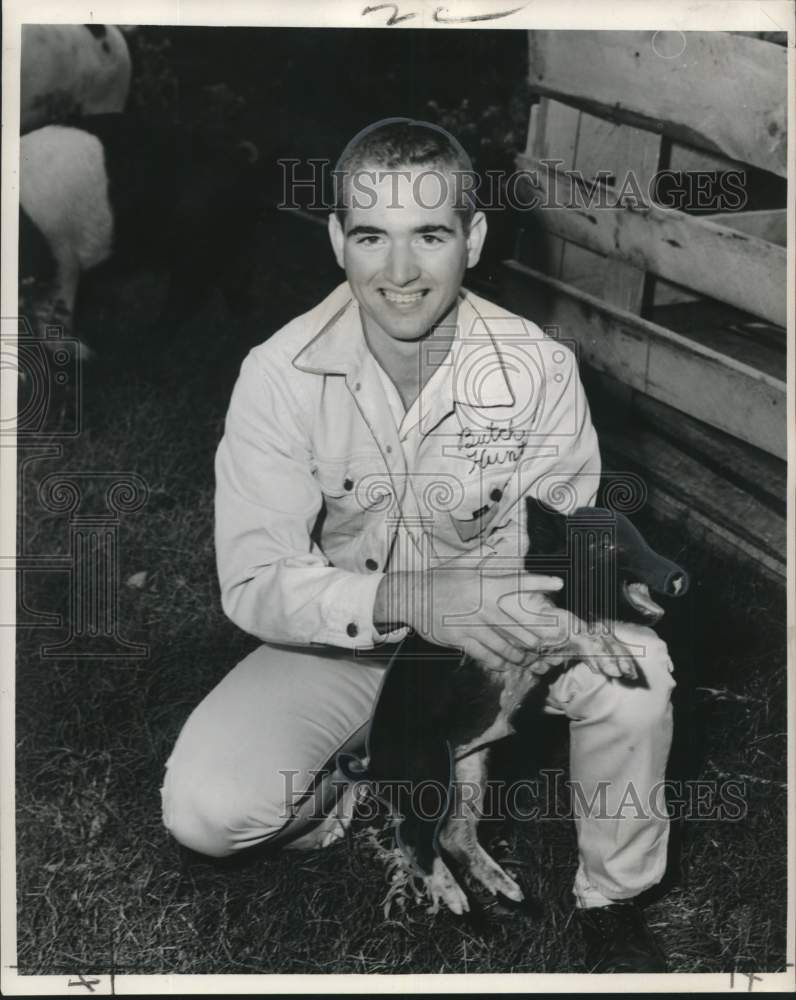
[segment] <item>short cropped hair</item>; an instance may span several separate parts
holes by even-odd
[[[346,197],[352,175],[367,168],[387,170],[421,166],[449,174],[454,181],[454,211],[460,216],[464,233],[468,233],[476,207],[474,191],[479,183],[470,158],[459,142],[442,127],[428,122],[406,118],[382,119],[360,131],[346,146],[335,167],[335,213],[343,226],[347,210]]]

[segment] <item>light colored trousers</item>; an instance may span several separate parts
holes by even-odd
[[[246,657],[210,692],[188,718],[168,762],[162,793],[164,824],[180,843],[203,854],[222,857],[258,843],[288,841],[308,828],[302,820],[321,799],[317,774],[331,763],[340,749],[364,749],[367,726],[388,660],[355,656],[349,651],[327,647],[305,648],[263,645]],[[633,644],[647,686],[630,686],[595,672],[582,662],[567,669],[551,684],[545,710],[570,719],[570,781],[580,786],[575,808],[579,859],[574,891],[579,906],[605,905],[606,901],[633,897],[660,881],[665,870],[668,827],[662,790],[672,731],[670,695],[675,682],[665,644],[650,629],[620,623],[616,637]],[[595,800],[592,810],[577,806]],[[304,798],[296,819],[296,802]]]

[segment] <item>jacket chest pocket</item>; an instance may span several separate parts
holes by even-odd
[[[506,501],[512,478],[504,469],[493,472],[480,474],[470,478],[464,486],[462,502],[449,514],[459,540],[466,543],[483,535],[495,522],[501,511],[505,511],[507,507]]]
[[[341,514],[353,517],[367,513],[389,508],[394,501],[392,485],[388,473],[381,470],[381,457],[373,456],[346,460],[333,461],[326,460],[317,462],[315,473],[328,508]]]

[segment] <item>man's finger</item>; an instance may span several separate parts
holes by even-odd
[[[505,671],[507,666],[505,658],[486,646],[481,640],[471,639],[466,644],[464,648],[468,655],[479,662],[483,666],[488,669],[496,671]]]
[[[581,655],[583,660],[595,671],[614,678],[626,677],[630,679],[637,679],[637,673],[636,665],[633,658],[624,647],[599,640],[595,642],[584,641]]]
[[[634,680],[638,679],[638,670],[635,661],[632,657],[622,657],[617,662],[623,677]]]
[[[622,642],[615,639],[604,639],[606,653],[614,657],[621,675],[630,679],[637,679],[638,675],[637,665],[635,659],[632,655],[629,650]]]
[[[511,643],[500,640],[500,646],[488,643],[493,652],[501,656],[507,661],[518,666],[523,663],[527,650]]]
[[[619,678],[623,675],[619,663],[615,657],[603,655],[589,655],[583,658],[591,670],[595,672],[611,678]]]
[[[479,631],[478,641],[505,664],[509,663],[518,665],[522,663],[527,651],[522,645],[504,638],[497,630],[487,630],[483,629]]]
[[[560,665],[562,661],[555,657],[550,658],[542,655],[534,655],[529,657],[526,663],[526,667],[533,673],[540,676],[546,674],[552,668]]]
[[[535,655],[540,644],[539,640],[532,631],[524,627],[514,627],[501,624],[493,626],[494,633],[509,645],[519,654],[519,659],[515,662],[524,662],[530,654]],[[533,642],[529,648],[529,640]]]
[[[541,645],[551,645],[562,640],[567,633],[568,624],[570,616],[562,609],[557,607],[539,592],[527,591],[515,591],[502,595],[497,601],[497,607],[505,619],[500,624],[503,629],[510,632],[514,638],[530,648],[537,648]],[[528,598],[534,594],[538,595],[531,606]]]
[[[529,573],[523,573],[520,578],[520,584],[523,591],[555,592],[563,589],[564,583],[562,578],[554,576]]]

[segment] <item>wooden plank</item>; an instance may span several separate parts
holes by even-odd
[[[671,142],[670,147],[667,168],[676,172],[699,172],[704,171],[721,173],[743,169],[744,164],[736,160],[700,149],[696,149],[678,142]]]
[[[659,135],[607,121],[550,99],[544,98],[532,108],[526,155],[536,159],[556,159],[564,169],[577,169],[579,174],[590,180],[599,176],[624,174],[631,170],[641,185],[648,187],[658,166],[661,140]],[[549,234],[545,242],[550,262],[543,270],[586,291],[599,292],[605,300],[638,313],[641,309],[645,277],[644,271],[624,262],[606,260],[604,255]]]
[[[767,209],[762,210],[722,213],[707,215],[702,218],[738,231],[743,232],[779,246],[786,247],[787,233],[787,209]],[[654,307],[687,302],[698,301],[698,295],[691,290],[655,277],[653,300]]]
[[[691,540],[700,540],[712,548],[728,553],[739,559],[752,559],[767,576],[780,583],[786,580],[786,522],[751,504],[736,518],[727,515],[718,505],[700,506],[690,489],[701,480],[706,488],[715,489],[719,498],[727,492],[727,482],[720,477],[706,475],[686,461],[668,443],[657,440],[641,452],[630,448],[615,436],[603,433],[601,437],[605,461],[643,472],[648,491],[647,503],[665,520],[677,522]],[[686,484],[686,489],[674,490],[670,484],[676,481]],[[757,531],[764,531],[768,537],[761,536]]]
[[[551,156],[551,150],[556,149],[555,155],[565,163],[574,165],[576,153],[581,112],[561,103],[542,97],[531,109],[526,154],[546,158]],[[562,277],[563,259],[567,242],[536,226],[533,231],[536,238],[534,252],[537,262],[525,261],[556,277]]]
[[[644,190],[648,189],[658,165],[661,139],[659,135],[625,125],[620,125],[580,111],[580,124],[574,168],[590,182],[601,172],[619,178],[631,171]],[[564,255],[564,265],[560,276],[562,280],[571,281],[570,275],[583,268],[582,256],[579,262],[577,254],[588,254],[593,260],[592,269],[600,272],[602,280],[601,299],[635,313],[640,313],[645,279],[644,270],[618,260],[610,260],[601,253],[596,257],[588,250],[579,248],[576,243],[568,243]]]
[[[786,377],[786,334],[782,328],[761,323],[750,327],[747,316],[733,308],[711,300],[701,299],[696,302],[674,304],[653,308],[646,318],[658,325],[675,332],[746,364],[750,367],[784,381]]]
[[[638,394],[634,401],[634,409],[661,434],[679,443],[681,450],[690,451],[698,460],[701,469],[712,468],[726,479],[736,482],[745,493],[758,495],[765,508],[779,514],[783,521],[783,533],[787,502],[787,463],[728,435],[691,418],[651,398]],[[783,542],[780,551],[784,558],[784,534],[776,543]],[[717,504],[722,504],[721,494],[713,496]]]
[[[560,158],[566,163],[574,163],[580,120],[580,112],[570,106],[546,97],[540,97],[537,103],[531,107],[525,154],[543,157],[555,156]]]
[[[578,158],[584,114],[580,111],[557,101],[549,100],[544,141],[541,147],[544,156],[560,160],[565,168],[575,168]],[[603,288],[607,263],[604,257],[550,233],[550,240],[558,240],[558,258],[553,269],[549,271],[553,276],[569,282],[585,291],[596,293]]]
[[[675,521],[688,535],[689,540],[700,539],[711,547],[747,561],[751,557],[766,574],[781,584],[785,579],[787,470],[786,463],[635,391],[628,400],[626,386],[605,375],[585,369],[584,380],[603,455],[603,468],[608,471],[630,470],[642,476],[648,491],[648,504],[662,520]]]
[[[674,408],[628,388],[610,376],[590,369],[583,369],[583,381],[598,430],[610,425],[616,432],[625,431],[631,440],[636,430],[644,427],[652,431],[662,440],[667,440],[697,461],[699,469],[709,469],[740,488],[744,493],[753,495],[772,513],[785,519],[787,507],[787,462],[689,416]],[[714,501],[721,506],[721,495],[715,495]]]
[[[756,210],[710,214],[701,218],[774,244],[781,247],[786,247],[787,239],[787,212],[786,208],[775,209]]]
[[[602,116],[659,131],[673,138],[786,177],[787,49],[769,42],[723,32],[563,31],[529,31],[529,84],[536,92],[552,96]]]
[[[786,383],[692,340],[605,303],[566,284],[511,260],[504,266],[503,300],[514,310],[541,325],[555,326],[562,331],[562,336],[577,341],[582,361],[646,394],[784,459],[786,452]]]
[[[626,198],[624,207],[609,207],[621,202],[620,191],[606,188],[603,203],[578,188],[570,175],[526,156],[520,156],[517,163],[527,171],[519,185],[529,191],[521,196],[525,202],[535,193],[541,206],[535,210],[552,233],[610,257],[617,257],[666,279],[727,303],[782,326],[787,322],[786,252],[783,248],[730,228],[672,209],[664,209],[645,202],[639,205],[639,197]],[[543,205],[558,205],[570,207],[551,208]]]
[[[787,31],[739,31],[732,33],[759,39],[783,46],[787,45]]]
[[[623,171],[633,171],[641,186],[648,189],[659,163],[661,143],[661,135],[628,126],[622,126],[613,134],[610,149],[612,153],[610,160],[612,170],[618,175]],[[623,264],[612,260],[608,267],[602,298],[607,302],[639,315],[641,314],[646,278],[646,271],[628,264]],[[603,155],[608,162],[607,149]]]
[[[699,300],[698,294],[691,290],[656,277],[653,277],[654,284],[653,289],[653,308],[688,302],[694,302]]]

